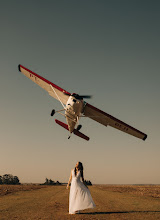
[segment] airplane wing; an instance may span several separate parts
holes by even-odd
[[[58,86],[49,81],[37,74],[33,72],[25,67],[21,65],[18,66],[19,71],[23,73],[24,75],[30,79],[35,83],[39,85],[39,86],[47,91],[51,96],[65,104],[67,103],[68,98],[69,97],[67,96],[71,94]],[[67,95],[65,94],[69,94]]]
[[[141,139],[145,140],[147,137],[147,135],[140,131],[123,122],[112,116],[107,113],[106,113],[99,109],[87,103],[84,109],[84,113],[83,113],[85,116],[90,118],[100,123],[105,126],[110,126],[122,131],[129,134]]]

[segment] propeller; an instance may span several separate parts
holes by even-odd
[[[88,99],[92,98],[92,96],[90,95],[78,95],[78,98],[83,99],[83,98]]]
[[[79,95],[75,93],[72,93],[71,96],[75,97],[77,99],[82,100],[83,98],[88,99],[92,98],[92,96],[90,95]],[[70,94],[66,93],[64,94],[70,96]]]

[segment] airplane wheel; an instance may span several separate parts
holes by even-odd
[[[82,125],[78,125],[76,130],[79,131],[82,127]]]
[[[55,114],[55,110],[53,109],[51,113],[51,117],[52,116]]]

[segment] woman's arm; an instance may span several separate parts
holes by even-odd
[[[72,179],[72,171],[71,169],[70,177],[66,188],[68,189]]]

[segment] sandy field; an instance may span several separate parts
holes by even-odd
[[[68,214],[68,207],[69,203],[68,199],[69,195],[69,190],[66,190],[66,186],[51,186],[29,185],[12,186],[0,185],[0,220],[52,220],[57,219],[61,220],[66,219],[100,219],[115,219],[113,220],[119,219],[123,220],[128,219],[137,219],[135,220],[144,219],[153,220],[160,219],[160,185],[94,185],[89,188],[96,205],[95,209],[85,210],[80,213],[81,214],[71,215]]]

